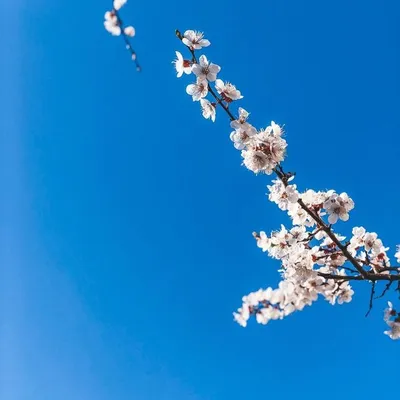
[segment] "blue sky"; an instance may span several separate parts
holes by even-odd
[[[348,224],[337,226],[346,235],[352,226],[363,225],[370,231],[376,231],[392,249],[400,241],[397,228],[399,135],[400,6],[397,1],[263,1],[222,1],[212,4],[154,1],[129,3],[122,11],[124,20],[136,26],[137,34],[133,42],[144,71],[137,74],[120,38],[112,38],[103,29],[103,14],[112,1],[61,2],[20,0],[0,6],[5,17],[0,27],[2,87],[0,95],[1,172],[0,397],[5,400],[156,399],[194,400],[293,397],[309,400],[374,396],[398,394],[395,385],[366,385],[367,377],[397,368],[399,345],[382,334],[384,301],[377,302],[369,318],[363,318],[368,306],[368,292],[358,285],[353,303],[334,307],[322,301],[304,311],[264,327],[254,324],[243,330],[232,321],[232,313],[240,304],[243,293],[278,283],[278,265],[258,250],[250,233],[255,230],[272,231],[288,220],[265,196],[268,178],[251,174],[240,165],[240,154],[230,145],[228,120],[219,113],[215,125],[201,117],[198,106],[184,91],[190,79],[177,80],[171,63],[175,50],[185,51],[174,35],[175,28],[204,30],[212,45],[205,54],[222,67],[221,78],[235,83],[245,97],[240,104],[252,113],[252,124],[261,128],[273,120],[286,126],[289,154],[286,165],[297,172],[299,188],[346,190],[356,203]]]

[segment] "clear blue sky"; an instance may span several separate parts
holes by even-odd
[[[243,293],[278,283],[278,265],[255,247],[252,230],[270,231],[287,222],[286,216],[265,198],[267,177],[256,177],[240,166],[240,156],[229,140],[230,129],[223,113],[214,124],[201,118],[198,105],[184,92],[188,78],[176,79],[171,63],[175,50],[185,51],[174,35],[174,28],[204,30],[212,45],[205,54],[222,67],[221,77],[235,83],[245,97],[240,104],[252,113],[252,123],[262,128],[272,120],[286,125],[289,155],[286,168],[297,171],[299,188],[346,190],[357,203],[348,225],[338,225],[346,235],[351,226],[364,225],[369,231],[376,231],[392,249],[400,240],[398,233],[400,99],[399,4],[397,0],[339,0],[332,2],[287,0],[196,2],[130,0],[122,15],[137,28],[134,44],[144,71],[137,74],[120,38],[113,38],[103,30],[103,14],[112,1],[82,1],[17,0],[1,6],[3,21],[0,27],[2,88],[0,95],[1,208],[0,299],[0,398],[6,400],[225,400],[260,398],[317,399],[391,397],[399,395],[394,380],[400,353],[399,344],[382,335],[384,301],[377,302],[369,318],[363,318],[368,306],[368,291],[357,289],[353,303],[334,307],[322,301],[288,318],[263,327],[254,323],[244,330],[232,321],[232,313],[240,304]],[[378,375],[383,387],[368,382]]]

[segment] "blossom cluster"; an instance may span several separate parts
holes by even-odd
[[[384,314],[384,320],[390,328],[390,329],[384,332],[387,335],[393,340],[400,339],[400,312],[397,312],[393,307],[392,303],[388,301],[388,308],[385,309]]]
[[[234,315],[235,320],[242,326],[246,326],[251,315],[255,315],[258,322],[265,324],[271,319],[281,319],[297,310],[301,310],[307,305],[311,305],[321,295],[332,304],[343,304],[351,301],[354,292],[347,279],[348,276],[344,268],[340,268],[345,264],[346,260],[337,244],[305,213],[289,231],[282,225],[280,231],[275,231],[268,237],[265,232],[254,233],[258,246],[272,258],[280,261],[282,266],[281,271],[282,280],[277,289],[267,288],[243,297],[243,304]],[[269,199],[277,204],[282,209],[287,211],[292,210],[296,216],[299,210],[297,200],[302,199],[322,217],[328,212],[321,206],[337,194],[332,191],[324,192],[311,192],[299,193],[294,185],[289,185],[285,188],[281,181],[277,180],[269,187]],[[341,242],[346,238],[335,234],[336,239]]]
[[[131,54],[131,58],[135,63],[138,71],[142,70],[137,62],[137,56],[135,51],[134,51],[129,39],[135,36],[136,32],[134,26],[124,26],[119,14],[119,10],[127,3],[127,0],[113,0],[112,7],[111,11],[106,11],[104,18],[104,26],[107,31],[114,36],[123,36],[126,46],[127,50],[129,50]]]
[[[333,305],[351,302],[354,292],[349,281],[366,281],[372,284],[370,304],[371,310],[376,281],[388,281],[384,294],[394,282],[400,292],[400,267],[391,267],[386,248],[375,232],[368,232],[362,227],[353,227],[350,240],[334,232],[333,225],[340,221],[347,222],[354,207],[354,203],[347,193],[338,193],[334,190],[322,191],[308,190],[300,193],[293,182],[294,174],[284,172],[282,165],[286,155],[287,142],[283,137],[283,128],[273,121],[266,129],[258,130],[248,122],[249,113],[239,106],[236,117],[230,110],[231,103],[244,98],[236,86],[217,77],[222,67],[209,61],[205,55],[196,56],[196,52],[210,45],[209,40],[205,39],[203,33],[188,29],[183,35],[177,30],[177,36],[190,51],[191,59],[185,59],[180,52],[176,52],[176,58],[173,62],[179,79],[184,74],[195,76],[195,81],[186,87],[187,94],[200,103],[202,115],[207,119],[215,120],[218,105],[229,117],[232,130],[230,138],[235,148],[241,151],[244,167],[255,173],[274,174],[278,177],[268,187],[268,199],[288,214],[293,226],[288,229],[282,225],[280,230],[272,232],[269,236],[264,232],[253,233],[259,248],[281,264],[280,273],[282,279],[277,288],[260,289],[243,297],[241,306],[234,314],[234,318],[241,326],[246,326],[251,316],[255,316],[257,322],[265,325],[271,320],[281,319],[312,304],[320,295]],[[385,332],[392,339],[400,339],[400,316],[389,303],[384,319],[391,329]],[[400,245],[394,257],[400,262]]]
[[[203,33],[191,30],[187,30],[182,36],[181,40],[190,50],[193,56],[191,60],[184,59],[180,52],[176,52],[177,57],[174,63],[178,78],[185,74],[193,74],[197,80],[187,86],[186,91],[192,97],[193,101],[199,101],[204,118],[210,119],[214,122],[216,118],[216,108],[219,103],[226,111],[231,103],[243,98],[241,93],[232,83],[216,78],[221,70],[220,66],[209,61],[205,55],[200,55],[197,61],[194,52],[210,45],[209,40],[205,39]],[[232,133],[230,137],[237,149],[241,151],[244,165],[253,172],[271,174],[276,166],[284,160],[287,144],[282,137],[283,129],[272,121],[270,126],[258,132],[248,121],[249,113],[239,106],[238,117],[234,118],[230,112]],[[212,102],[207,99],[208,94],[213,97]]]

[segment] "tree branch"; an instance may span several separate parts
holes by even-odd
[[[397,272],[397,275],[391,274],[382,274],[366,271],[359,262],[347,249],[348,243],[343,245],[333,232],[331,226],[325,223],[320,216],[305,204],[302,199],[298,199],[297,204],[316,222],[318,231],[323,230],[350,263],[354,266],[356,271],[346,267],[347,270],[358,273],[358,275],[345,276],[318,272],[318,275],[327,279],[331,279],[344,281],[366,280],[372,282],[371,299],[375,293],[375,285],[377,281],[388,281],[386,292],[393,282],[397,281],[398,285],[397,289],[400,294],[400,267],[385,267],[379,271],[390,271]],[[226,113],[231,121],[237,120],[225,104],[223,99],[218,96],[211,87],[208,81],[208,90],[213,97]],[[281,165],[279,163],[273,170],[276,175],[283,183],[287,188],[289,178],[295,174],[291,173],[285,173]],[[198,63],[194,50],[184,44],[192,54],[192,63]],[[179,30],[175,31],[177,38],[182,42],[183,37]],[[370,308],[367,315],[372,307],[370,299]]]

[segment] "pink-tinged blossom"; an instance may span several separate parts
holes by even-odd
[[[400,339],[400,321],[388,321],[387,324],[390,328],[390,330],[384,331],[384,334],[388,335],[392,340],[396,340]]]
[[[284,160],[287,145],[286,141],[279,136],[275,136],[273,129],[269,126],[267,129],[259,132],[253,139],[250,146],[247,146],[246,150],[242,150],[243,163],[247,168],[255,173],[263,172],[269,175],[272,174],[273,170],[280,162]]]
[[[263,252],[265,252],[270,248],[271,244],[271,242],[265,232],[261,231],[260,234],[258,234],[254,232],[253,235],[256,238],[257,242],[257,246],[262,249]]]
[[[218,65],[211,63],[207,60],[206,56],[202,55],[199,59],[199,63],[197,64],[193,64],[192,71],[199,79],[206,79],[211,82],[215,81],[218,73],[219,73],[221,69]]]
[[[392,340],[396,340],[400,339],[400,315],[393,307],[392,303],[389,300],[388,305],[388,306],[384,311],[384,320],[390,328],[390,330],[385,331],[384,334],[388,335]]]
[[[104,25],[105,29],[114,36],[119,36],[121,33],[121,29],[119,25],[119,21],[117,17],[114,12],[115,11],[107,11],[105,14],[104,19],[105,17]]]
[[[230,138],[233,142],[236,149],[240,150],[245,149],[246,146],[251,142],[251,138],[257,134],[257,130],[250,124],[247,121],[249,114],[247,111],[240,107],[239,108],[239,119],[235,120],[230,123],[231,128],[236,129],[230,134]]]
[[[189,84],[186,89],[187,94],[191,95],[193,100],[194,101],[198,101],[203,98],[207,96],[208,92],[208,83],[206,80],[198,78],[195,84]]]
[[[250,126],[253,132],[253,135],[257,133],[256,129],[250,125],[247,121],[248,118],[250,114],[244,109],[240,107],[239,106],[238,112],[239,110],[239,117],[235,120],[231,121],[230,125],[232,129],[238,130],[249,131]]]
[[[398,245],[397,247],[396,245],[396,250],[397,250],[395,254],[395,256],[397,263],[400,263],[400,245]]]
[[[354,203],[351,198],[350,199],[346,193],[341,193],[339,196],[337,193],[333,193],[330,197],[325,200],[323,206],[329,215],[328,220],[330,224],[335,224],[340,218],[342,221],[346,221],[350,218],[348,212],[354,208]]]
[[[237,130],[232,132],[231,131],[230,137],[236,149],[240,150],[244,149],[251,141],[251,137],[257,132],[253,133],[251,130],[247,131],[240,130]]]
[[[210,44],[209,40],[205,39],[204,38],[204,34],[201,32],[196,31],[192,30],[186,30],[183,36],[182,42],[187,46],[193,50],[198,50],[204,47],[208,47]]]
[[[229,103],[233,101],[238,100],[243,98],[240,91],[236,89],[236,87],[232,84],[228,82],[224,83],[221,79],[217,79],[215,82],[215,86],[218,93],[221,95],[222,99]]]
[[[214,104],[209,101],[205,99],[201,99],[200,102],[203,118],[210,119],[214,122],[215,122],[216,116],[216,109]]]
[[[132,26],[128,26],[124,28],[124,32],[126,36],[133,37],[134,37],[136,32],[135,33],[135,28]]]
[[[120,10],[122,7],[123,6],[127,3],[127,0],[114,0],[113,3],[113,8],[116,10]]]
[[[177,77],[179,78],[184,74],[182,73],[189,74],[192,72],[192,62],[189,60],[185,60],[180,52],[176,51],[176,57],[177,57],[173,62],[174,66],[177,73]]]
[[[382,242],[379,238],[378,240],[378,236],[375,232],[369,233],[367,232],[364,236],[364,245],[365,249],[367,252],[371,250],[375,252],[379,252],[382,247]]]
[[[276,203],[281,210],[287,210],[290,203],[296,203],[299,197],[299,194],[296,188],[296,185],[289,185],[285,186],[281,180],[273,180],[273,185],[269,185],[267,186],[270,192],[268,197],[270,201]]]

